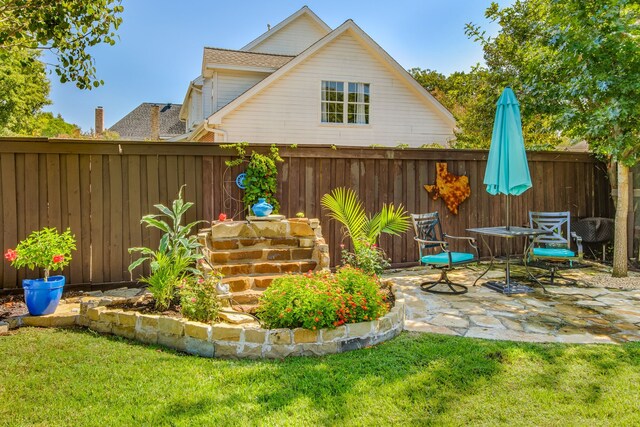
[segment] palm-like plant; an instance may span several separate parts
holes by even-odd
[[[409,216],[401,204],[397,208],[392,204],[384,204],[381,211],[372,216],[366,214],[364,208],[355,191],[349,188],[340,187],[335,189],[330,193],[323,196],[321,200],[322,206],[329,211],[329,216],[344,225],[343,233],[351,239],[356,250],[365,243],[370,245],[377,244],[379,238],[382,233],[393,235],[400,235],[409,229]]]

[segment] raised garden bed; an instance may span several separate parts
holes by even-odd
[[[374,345],[395,337],[402,331],[404,323],[404,302],[398,300],[388,313],[377,320],[343,325],[333,329],[321,329],[314,331],[302,328],[288,329],[265,329],[254,323],[245,325],[218,323],[211,325],[190,321],[167,314],[149,314],[123,309],[123,304],[129,304],[134,300],[117,297],[85,297],[76,302],[64,302],[54,315],[36,317],[24,316],[11,318],[4,326],[7,330],[24,326],[55,327],[83,326],[100,333],[112,334],[149,344],[155,344],[204,357],[239,358],[281,358],[289,356],[321,355],[344,352]]]

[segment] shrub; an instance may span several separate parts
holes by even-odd
[[[387,310],[385,299],[385,295],[380,289],[380,284],[377,277],[366,274],[361,270],[350,266],[346,266],[339,269],[335,275],[339,287],[344,290],[345,300],[338,313],[338,322],[336,326],[346,323],[354,323],[376,319],[384,315]]]
[[[335,278],[329,272],[319,272],[300,275],[289,275],[276,278],[261,297],[258,312],[261,318],[269,328],[300,327],[315,330],[319,328],[332,327],[338,319],[338,312],[343,300],[342,290],[337,284]]]
[[[188,319],[208,323],[217,319],[220,306],[217,297],[216,285],[220,282],[222,275],[218,273],[212,273],[205,278],[201,277],[191,277],[184,279],[180,285],[178,285],[180,298],[181,313]]]
[[[361,270],[350,267],[343,267],[335,275],[328,272],[318,272],[301,275],[288,275],[277,278],[262,295],[257,313],[268,328],[288,328],[301,327],[313,330],[320,328],[334,328],[345,323],[351,323],[376,319],[385,313],[386,307],[377,278],[366,274]]]
[[[346,266],[352,266],[358,268],[371,275],[375,274],[378,275],[382,273],[384,269],[389,267],[390,263],[382,249],[376,244],[372,244],[364,240],[360,245],[355,246],[354,252],[350,252],[345,249],[344,245],[341,245],[342,250],[341,255],[342,264]]]

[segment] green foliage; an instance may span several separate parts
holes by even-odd
[[[297,212],[296,215],[297,218],[304,218],[305,216],[304,212]]]
[[[168,253],[156,251],[149,256],[153,259],[150,264],[151,274],[147,277],[142,277],[140,281],[147,284],[147,288],[154,298],[156,310],[163,311],[168,309],[175,297],[177,287],[188,277],[188,270],[192,262],[188,255],[181,251],[173,253]]]
[[[335,275],[328,272],[318,272],[301,275],[288,275],[277,278],[261,296],[258,312],[261,319],[269,328],[290,328],[301,327],[313,330],[321,328],[334,328],[345,323],[353,323],[376,319],[384,314],[387,308],[377,279],[351,267],[343,267]]]
[[[236,143],[226,144],[221,144],[219,148],[226,149],[231,149],[236,151],[238,158],[236,159],[225,161],[225,164],[229,167],[237,166],[243,163],[245,160],[247,148],[250,145],[246,142],[240,142]]]
[[[259,198],[265,198],[267,202],[273,206],[273,213],[278,214],[280,206],[279,202],[276,198],[278,173],[276,163],[283,161],[280,157],[276,146],[272,145],[269,155],[265,155],[253,152],[247,166],[246,172],[245,185],[246,186],[243,198],[243,202],[246,209],[250,209],[250,207],[257,203]]]
[[[329,216],[343,225],[343,233],[352,240],[354,247],[357,253],[365,242],[370,245],[377,244],[381,233],[398,236],[407,231],[409,227],[409,218],[402,204],[397,208],[392,204],[384,204],[381,211],[372,216],[365,213],[364,208],[356,193],[352,189],[340,187],[335,189],[330,193],[323,196],[321,200],[322,207],[329,211]]]
[[[288,328],[301,327],[313,330],[324,328],[335,327],[334,323],[338,320],[337,313],[343,299],[342,290],[337,284],[335,278],[328,272],[318,272],[301,275],[289,275],[276,278],[260,298],[260,304],[258,308],[258,315],[268,328]]]
[[[153,215],[144,215],[140,221],[148,227],[155,228],[163,232],[159,245],[158,252],[169,255],[176,254],[189,260],[190,266],[203,257],[199,250],[201,246],[197,240],[197,236],[191,234],[193,228],[198,224],[206,221],[196,221],[182,226],[183,215],[195,204],[191,202],[184,202],[182,196],[184,185],[179,190],[178,198],[173,201],[171,209],[161,204],[153,205],[162,213]],[[129,253],[140,252],[143,256],[132,263],[129,267],[129,271],[131,271],[146,261],[153,258],[156,253],[149,248],[139,247],[129,248]],[[198,274],[197,270],[189,267],[190,271],[195,274]]]
[[[220,283],[222,276],[219,272],[214,271],[205,278],[201,277],[191,277],[184,279],[178,286],[178,290],[180,297],[180,308],[182,315],[188,319],[201,322],[208,323],[217,319],[220,307],[217,297],[217,290],[216,286]]]
[[[519,0],[501,10],[495,2],[486,11],[487,18],[500,24],[500,32],[496,37],[488,38],[478,26],[468,25],[467,33],[482,44],[487,64],[491,69],[518,82],[518,95],[531,110],[550,119],[547,125],[575,141],[586,140],[596,153],[631,166],[640,160],[640,147],[638,130],[640,126],[640,112],[637,101],[640,97],[640,8],[635,0]]]
[[[45,281],[49,276],[51,271],[61,270],[71,262],[71,252],[76,250],[76,241],[74,236],[69,228],[63,233],[59,233],[55,227],[48,228],[46,227],[41,230],[32,232],[27,238],[19,243],[14,251],[8,250],[5,256],[15,268],[27,267],[32,270],[36,268],[44,268]]]
[[[77,125],[66,122],[59,113],[56,117],[50,111],[37,114],[36,119],[35,128],[32,134],[35,136],[43,136],[52,138],[57,137],[72,137],[76,138],[80,137],[80,129]]]
[[[506,75],[502,72],[477,65],[469,72],[455,72],[447,77],[433,70],[414,68],[409,71],[420,84],[432,93],[436,99],[452,112],[457,121],[456,138],[452,143],[453,148],[468,149],[488,149],[490,145],[497,100],[505,86],[509,84],[515,87],[519,87],[512,77]],[[525,145],[528,150],[551,150],[564,141],[551,126],[549,117],[529,107],[529,101],[525,98],[520,99]]]
[[[153,205],[162,213],[155,215],[144,215],[140,222],[147,226],[160,230],[163,234],[160,240],[158,251],[143,247],[129,248],[129,253],[139,252],[142,256],[130,264],[128,271],[132,271],[146,261],[151,261],[151,275],[140,280],[149,285],[149,289],[156,301],[156,308],[162,310],[168,307],[174,296],[176,287],[180,281],[189,276],[200,276],[201,272],[195,268],[196,262],[204,257],[200,252],[200,245],[197,240],[197,236],[191,235],[193,227],[202,221],[196,221],[182,226],[184,214],[194,205],[190,202],[185,203],[181,196],[185,186],[181,186],[177,199],[173,201],[171,209],[161,204]]]
[[[0,51],[15,49],[45,49],[55,55],[58,61],[54,68],[62,83],[73,81],[79,89],[89,89],[100,86],[103,82],[97,79],[94,61],[88,49],[100,43],[115,45],[116,37],[115,33],[122,21],[120,14],[124,11],[120,0],[59,0],[55,1],[5,0],[0,5]],[[36,61],[36,57],[29,57],[27,61]]]
[[[51,103],[48,98],[50,86],[45,73],[45,67],[38,59],[38,54],[34,51],[0,48],[0,136],[19,134],[20,135],[32,135],[37,126],[37,113],[46,105]]]
[[[355,323],[363,321],[375,320],[384,315],[388,311],[389,305],[386,300],[386,294],[381,291],[379,279],[364,272],[360,269],[350,266],[346,266],[339,269],[335,274],[338,284],[344,291],[347,298],[341,306],[338,315],[338,325],[345,323]]]
[[[253,151],[248,161],[246,170],[245,187],[243,198],[243,202],[246,210],[250,213],[251,206],[258,202],[258,198],[265,198],[267,202],[273,206],[273,213],[278,214],[280,206],[279,202],[276,198],[278,173],[277,168],[277,162],[282,162],[277,145],[271,145],[268,155],[263,154]],[[239,165],[246,161],[248,143],[242,142],[235,144],[229,144],[221,145],[221,148],[235,149],[238,155],[237,159],[226,161],[226,165],[230,167]]]
[[[376,244],[372,244],[365,240],[356,246],[355,247],[354,252],[349,252],[344,245],[341,245],[341,259],[343,265],[349,265],[360,269],[368,274],[381,274],[384,270],[390,266],[390,261],[382,249]]]

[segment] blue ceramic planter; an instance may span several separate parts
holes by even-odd
[[[65,283],[65,276],[50,276],[48,280],[40,279],[23,279],[23,286],[26,304],[30,315],[36,316],[50,314],[54,313],[58,305],[63,292],[63,288]]]
[[[271,204],[267,203],[265,198],[259,198],[257,203],[252,206],[252,210],[253,210],[255,216],[260,217],[265,217],[271,214],[273,210],[273,206]]]

